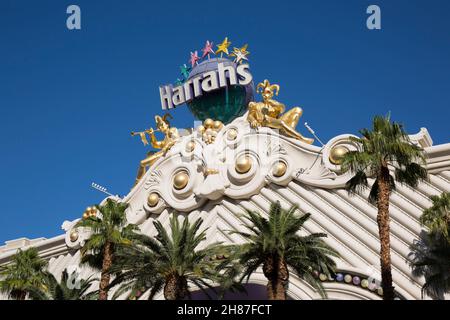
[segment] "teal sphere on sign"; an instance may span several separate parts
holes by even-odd
[[[200,96],[187,103],[188,107],[195,118],[203,121],[208,118],[215,120],[219,120],[225,124],[226,124],[245,113],[249,102],[253,100],[254,96],[254,89],[253,82],[245,86],[237,85],[232,85],[209,92],[205,92]],[[223,58],[215,58],[213,59],[206,60],[194,67],[190,73],[188,80],[193,78],[198,75],[210,71],[217,70],[218,63],[222,63],[226,66],[233,65],[235,68],[236,64],[230,60]]]

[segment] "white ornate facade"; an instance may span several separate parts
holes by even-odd
[[[269,128],[250,129],[245,115],[222,127],[213,144],[206,144],[195,134],[184,136],[164,157],[159,159],[141,180],[122,201],[129,203],[127,215],[129,222],[138,224],[142,232],[151,235],[155,233],[152,222],[157,219],[167,226],[170,213],[177,212],[192,219],[202,217],[205,221],[203,227],[207,228],[207,242],[239,243],[244,240],[235,234],[230,235],[230,230],[240,229],[243,223],[241,215],[245,209],[267,212],[271,201],[278,200],[286,207],[297,203],[301,211],[312,213],[311,219],[305,224],[305,232],[323,232],[327,234],[326,242],[338,251],[342,257],[338,262],[338,267],[344,279],[323,281],[330,299],[380,299],[377,291],[366,288],[367,282],[361,280],[378,276],[379,264],[379,251],[378,230],[376,221],[377,209],[366,201],[368,194],[351,196],[342,188],[350,175],[340,173],[339,166],[330,162],[330,151],[339,146],[345,146],[348,150],[354,148],[347,135],[341,135],[331,140],[323,147],[309,145],[281,135]],[[427,167],[429,171],[429,181],[422,183],[415,189],[399,185],[392,195],[390,204],[392,269],[395,289],[398,294],[407,299],[421,299],[421,287],[424,279],[413,279],[407,257],[410,251],[409,247],[422,231],[418,220],[423,210],[432,204],[428,197],[450,190],[450,144],[433,146],[432,141],[426,129],[422,129],[418,134],[410,136],[412,141],[422,146],[427,154]],[[0,264],[6,263],[17,247],[36,246],[44,257],[49,259],[49,269],[58,277],[67,266],[77,265],[80,256],[79,249],[86,235],[82,230],[72,230],[77,220],[63,223],[65,234],[51,239],[35,239],[31,244],[23,238],[0,248]],[[295,299],[320,299],[318,293],[298,278],[292,275],[288,295]],[[248,156],[250,169],[244,173],[236,173],[235,162],[243,155]],[[187,184],[179,190],[174,187],[173,178],[181,172],[188,176]],[[261,272],[253,275],[249,282],[264,285],[266,281]],[[93,272],[83,266],[82,276],[87,277]],[[274,172],[274,167],[281,162],[283,170]],[[152,201],[147,200],[152,194]]]

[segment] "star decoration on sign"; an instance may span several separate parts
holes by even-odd
[[[198,60],[201,58],[198,56],[198,51],[195,51],[190,53],[191,57],[190,58],[190,62],[192,66],[193,67],[198,64]]]
[[[213,42],[211,42],[207,40],[205,46],[202,50],[202,59],[206,56],[208,56],[208,60],[210,58],[210,54],[214,54],[213,46]]]
[[[244,44],[246,45],[242,46],[239,50],[243,53],[248,55],[249,54],[251,53],[247,51],[248,45],[249,44]]]
[[[221,58],[223,54],[224,53],[229,54],[228,48],[231,44],[231,42],[229,42],[227,36],[222,43],[218,45],[217,44],[218,50],[215,52],[216,54],[221,53]]]
[[[189,68],[185,63],[184,65],[180,66],[181,73],[184,79],[187,79],[189,77],[189,73],[191,70],[190,66]]]
[[[234,62],[236,63],[240,63],[244,60],[246,60],[248,61],[247,55],[248,55],[251,53],[247,51],[248,44],[245,44],[243,47],[239,48],[234,47],[233,52],[228,56],[233,56],[235,57]]]

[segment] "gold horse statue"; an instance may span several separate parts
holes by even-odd
[[[257,93],[261,93],[263,100],[262,102],[250,102],[248,106],[249,112],[247,118],[252,128],[256,128],[262,126],[278,129],[284,134],[308,144],[312,144],[315,139],[307,138],[305,137],[295,130],[303,111],[300,107],[295,107],[284,113],[285,109],[285,105],[273,99],[274,94],[278,95],[280,88],[278,84],[271,84],[267,79],[257,85]]]
[[[147,168],[154,164],[158,159],[166,154],[169,150],[178,140],[180,136],[178,132],[178,129],[174,127],[170,127],[170,123],[166,118],[171,117],[170,114],[166,114],[162,117],[157,115],[156,114],[155,119],[157,129],[155,130],[153,128],[148,129],[141,132],[131,132],[131,136],[140,135],[142,141],[145,146],[149,144],[146,138],[146,134],[148,134],[151,140],[151,146],[156,149],[162,149],[157,152],[149,152],[146,158],[140,162],[140,164],[136,178],[135,185],[139,182],[141,178],[145,175]],[[164,135],[164,139],[158,141],[155,135],[155,131],[162,132]]]

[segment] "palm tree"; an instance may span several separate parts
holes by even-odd
[[[432,234],[441,234],[446,240],[450,241],[449,235],[450,223],[450,192],[444,192],[439,196],[431,196],[432,206],[424,211],[419,221],[428,228]]]
[[[413,276],[424,276],[425,282],[422,288],[422,292],[426,292],[430,297],[437,299],[444,299],[444,293],[450,293],[450,243],[443,235],[423,233],[420,240],[416,240],[411,247],[412,251],[409,256],[410,261],[413,268]]]
[[[77,223],[76,227],[81,227],[86,228],[92,232],[89,238],[81,249],[81,263],[85,263],[96,269],[101,270],[101,275],[99,287],[99,300],[107,300],[108,296],[108,287],[110,283],[110,269],[114,261],[114,257],[117,245],[130,243],[128,237],[132,231],[136,229],[135,225],[127,223],[125,211],[128,204],[116,201],[112,199],[108,198],[105,204],[97,207],[100,214],[86,218]]]
[[[135,233],[133,239],[134,244],[121,246],[117,254],[117,260],[111,270],[116,276],[110,286],[121,284],[114,295],[114,299],[130,290],[132,296],[150,290],[149,299],[153,298],[162,289],[166,300],[180,300],[190,297],[189,283],[194,284],[209,296],[206,290],[210,289],[214,291],[213,284],[219,284],[228,283],[228,289],[236,289],[240,287],[234,282],[229,282],[236,270],[232,266],[227,258],[228,248],[216,243],[210,245],[202,249],[198,249],[199,245],[206,239],[206,230],[198,232],[204,220],[199,219],[191,224],[187,217],[180,223],[177,217],[173,216],[170,220],[171,236],[158,220],[153,223],[157,231],[157,236],[153,238],[143,234]]]
[[[34,288],[29,294],[31,299],[36,300],[93,300],[98,298],[98,292],[95,291],[87,293],[93,282],[97,280],[92,278],[84,279],[80,279],[76,285],[73,281],[78,279],[72,279],[73,275],[69,276],[67,270],[64,270],[61,276],[61,280],[59,283],[52,274],[48,274],[45,280],[45,284],[43,288]],[[73,287],[68,284],[73,283]]]
[[[335,271],[335,261],[331,258],[339,255],[322,240],[327,234],[315,233],[302,237],[298,233],[309,218],[309,213],[300,216],[296,214],[298,207],[294,205],[288,210],[282,209],[279,201],[271,204],[268,220],[257,212],[247,211],[245,217],[249,222],[244,225],[249,232],[232,231],[249,241],[239,246],[240,262],[243,267],[241,281],[246,277],[248,282],[249,276],[262,265],[263,273],[268,280],[267,287],[268,299],[273,300],[285,300],[287,287],[289,282],[289,266],[301,278],[318,290],[322,297],[327,296],[319,279],[314,274],[318,271],[329,275]]]
[[[374,177],[375,181],[372,186],[369,197],[370,202],[377,205],[378,211],[377,219],[380,242],[380,258],[383,294],[384,300],[394,300],[394,289],[392,282],[390,247],[389,204],[391,191],[395,190],[395,183],[398,182],[413,187],[417,186],[418,182],[427,178],[427,171],[422,165],[425,161],[423,149],[412,143],[401,125],[390,121],[390,114],[385,117],[377,116],[373,118],[373,129],[361,129],[362,138],[349,138],[358,145],[358,150],[346,153],[342,161],[342,167],[344,171],[348,170],[354,175],[347,183],[346,188],[351,194],[360,192],[368,186],[368,177]],[[394,172],[394,176],[391,175],[391,168]]]
[[[44,284],[46,273],[47,261],[39,257],[38,250],[32,246],[31,248],[24,250],[18,249],[17,253],[13,255],[9,264],[3,267],[0,273],[0,292],[7,294],[10,298],[18,300],[25,300],[28,294],[32,289],[42,287]]]
[[[420,219],[421,223],[429,229],[429,232],[423,232],[419,240],[415,241],[411,247],[412,251],[409,256],[411,264],[413,268],[413,274],[416,276],[424,276],[425,280],[425,284],[421,289],[433,298],[443,299],[445,293],[450,293],[450,240],[449,236],[450,222],[450,192],[445,192],[438,196],[431,196],[432,206],[424,211]]]

